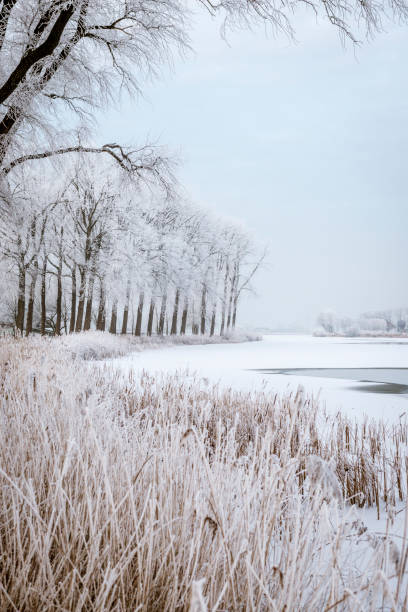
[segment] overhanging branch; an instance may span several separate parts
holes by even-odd
[[[167,158],[161,155],[157,155],[154,147],[148,145],[135,150],[128,150],[116,143],[111,143],[96,147],[78,145],[24,155],[15,159],[0,169],[0,176],[6,176],[16,167],[30,161],[50,158],[73,153],[80,154],[104,154],[110,156],[120,167],[125,173],[135,176],[146,181],[148,176],[151,175],[152,180],[162,188],[168,197],[172,195],[175,182],[176,182],[171,170],[171,161]]]
[[[15,159],[6,166],[0,170],[0,174],[6,175],[15,167],[29,161],[43,159],[73,153],[88,153],[97,154],[104,153],[109,155],[120,165],[122,169],[128,172],[137,172],[142,170],[151,168],[142,163],[136,163],[132,158],[132,152],[126,153],[120,145],[112,144],[108,144],[101,147],[90,147],[79,145],[52,150],[38,153],[28,154]]]

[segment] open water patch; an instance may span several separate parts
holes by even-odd
[[[391,368],[384,368],[299,368],[271,369],[265,368],[252,370],[263,374],[274,375],[303,376],[308,376],[316,378],[321,378],[340,379],[357,382],[361,384],[350,386],[349,388],[355,390],[372,393],[404,395],[408,395],[408,368]]]

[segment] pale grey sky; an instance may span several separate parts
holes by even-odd
[[[227,44],[220,37],[218,27],[203,13],[197,17],[192,42],[195,52],[175,63],[174,71],[166,70],[163,79],[144,87],[145,98],[136,102],[124,99],[120,108],[100,116],[101,140],[129,142],[144,141],[148,134],[178,153],[184,159],[179,175],[192,199],[223,214],[241,219],[252,229],[260,244],[269,243],[269,266],[259,274],[254,286],[258,297],[245,300],[240,312],[241,323],[271,326],[301,324],[312,325],[319,311],[329,308],[349,316],[378,308],[408,306],[408,284],[406,276],[408,211],[406,203],[408,142],[408,76],[405,63],[408,56],[408,28],[390,25],[386,31],[356,50],[342,47],[335,29],[304,14],[297,19],[297,44],[281,37],[266,37],[262,29],[254,32],[239,31],[229,35]]]

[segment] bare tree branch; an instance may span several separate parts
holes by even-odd
[[[7,176],[13,168],[29,161],[44,159],[73,153],[82,154],[104,154],[110,156],[120,167],[127,174],[140,179],[146,181],[150,175],[152,179],[162,187],[168,197],[172,195],[176,181],[171,169],[171,163],[169,159],[161,155],[157,155],[154,146],[146,146],[136,150],[128,150],[116,143],[111,143],[98,147],[84,146],[80,144],[42,152],[25,155],[15,159],[6,166],[0,169],[0,176]]]
[[[0,50],[1,50],[6,35],[7,27],[11,12],[18,0],[4,0],[0,10]]]

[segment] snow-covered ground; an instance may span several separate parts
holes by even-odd
[[[300,374],[271,374],[255,371],[269,369],[324,368],[408,368],[408,339],[328,338],[294,335],[269,335],[259,342],[235,344],[196,346],[180,346],[147,351],[129,355],[113,362],[122,368],[138,371],[144,369],[150,372],[161,371],[173,372],[187,370],[226,386],[244,389],[265,387],[273,392],[295,391],[300,384],[308,394],[318,395],[330,412],[340,411],[357,418],[366,416],[383,418],[389,421],[398,420],[408,408],[408,396],[390,393],[374,393],[367,390],[373,385],[361,382],[357,372],[355,379],[328,378],[326,372],[325,377],[307,376]],[[390,370],[387,378],[395,376],[397,382],[401,382],[404,372],[394,373]],[[373,375],[373,380],[378,379],[378,372]]]

